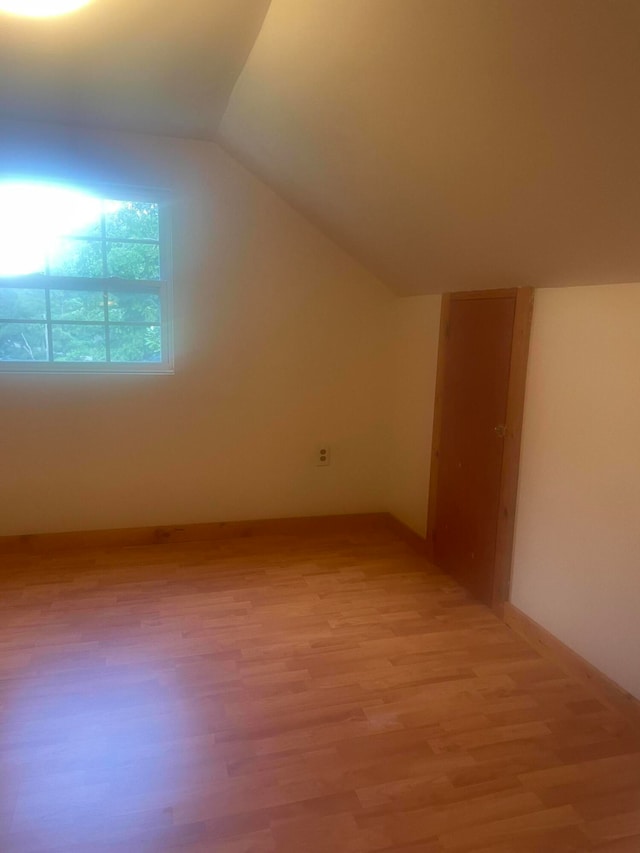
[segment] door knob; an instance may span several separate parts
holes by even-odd
[[[495,433],[500,437],[505,437],[507,433],[507,429],[506,425],[501,424],[494,427],[494,429]]]

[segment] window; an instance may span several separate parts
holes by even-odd
[[[0,371],[81,372],[145,372],[166,373],[172,371],[170,250],[167,203],[160,192],[127,189],[98,192],[50,183],[9,180],[0,182]]]

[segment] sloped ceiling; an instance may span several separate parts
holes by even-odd
[[[184,0],[159,2],[155,0],[95,0],[77,12],[57,18],[33,20],[0,13],[0,117],[52,121],[181,136],[211,137],[225,109],[229,95],[253,45],[269,5],[268,0]]]
[[[397,291],[405,294],[530,284],[540,286],[640,280],[640,0],[271,0],[182,0],[164,5],[145,0],[95,0],[82,11],[57,20],[33,21],[0,15],[0,116],[85,124],[216,140]]]
[[[224,145],[399,292],[410,293],[531,284],[538,286],[640,280],[640,3],[636,0],[273,0],[261,31],[217,132]]]

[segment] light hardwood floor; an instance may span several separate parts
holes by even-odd
[[[184,850],[217,853],[445,853],[462,850],[489,853],[549,853],[592,850],[629,853],[640,852],[640,742],[622,719],[537,653],[483,606],[474,602],[452,581],[436,572],[392,531],[322,537],[262,536],[226,541],[4,557],[0,585],[0,849],[2,853]]]

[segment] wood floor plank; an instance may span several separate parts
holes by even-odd
[[[161,853],[168,850],[196,853],[544,853],[640,850],[640,742],[625,720],[535,650],[445,576],[432,569],[393,529],[259,535],[235,539],[4,555],[0,577],[0,852],[5,853]]]

